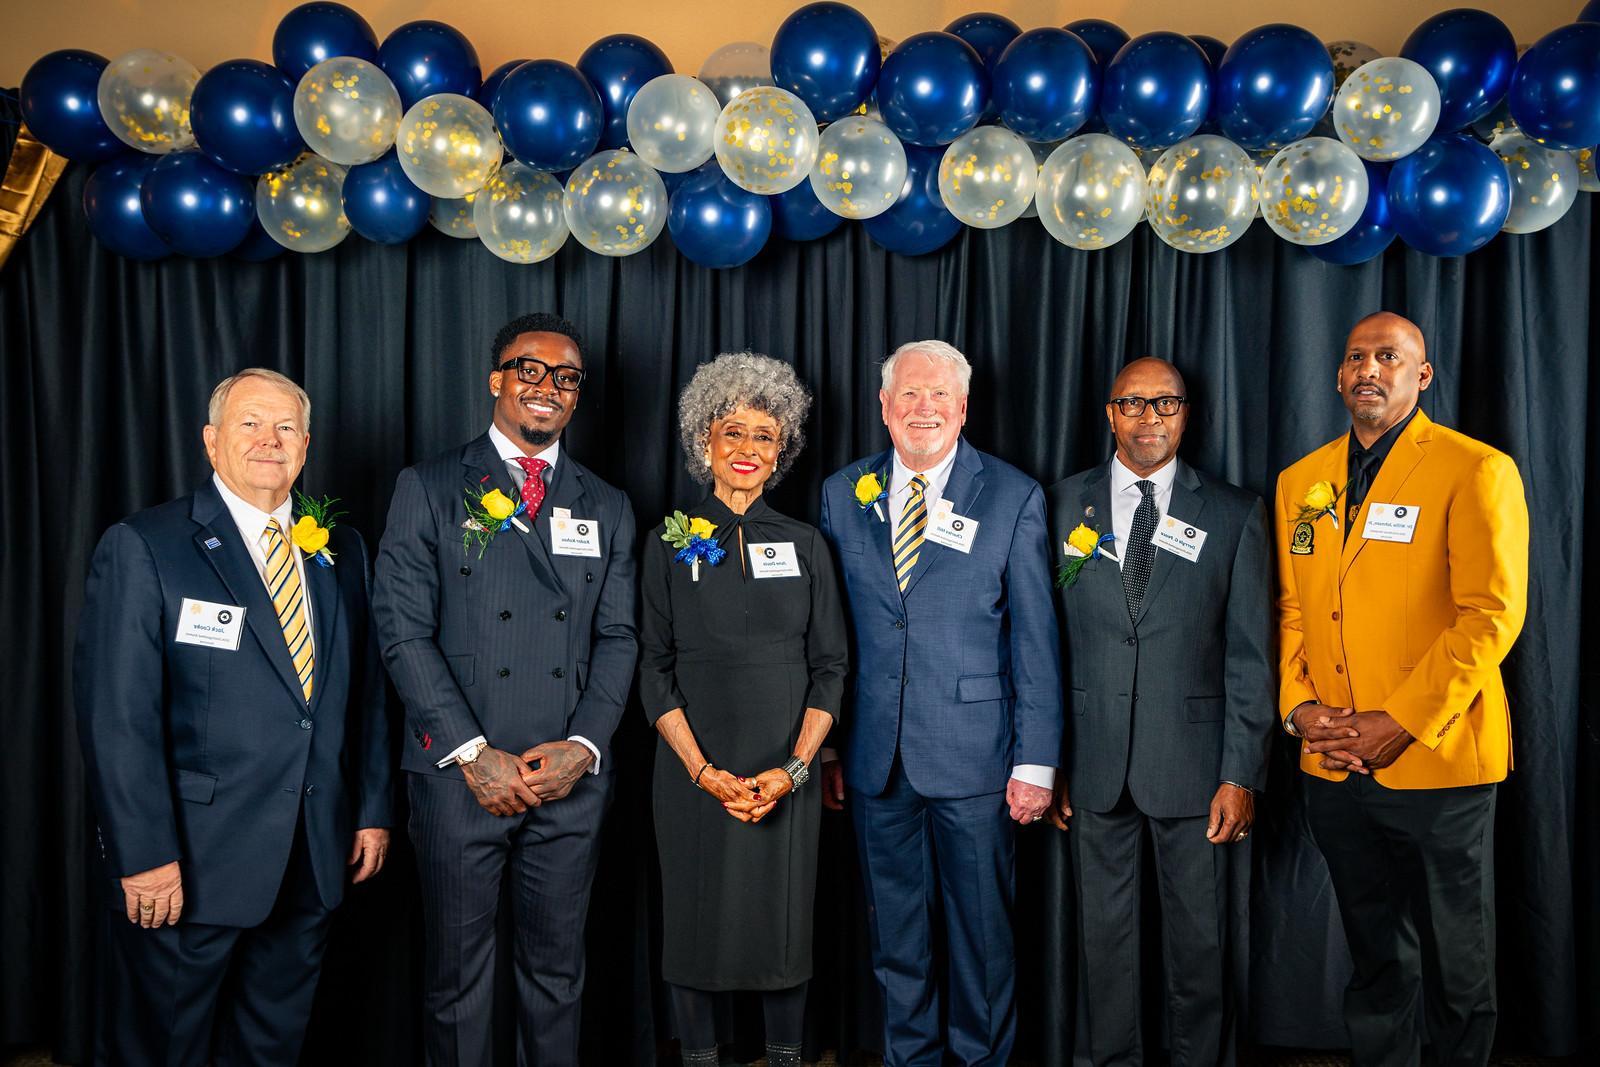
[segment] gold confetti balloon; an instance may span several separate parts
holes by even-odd
[[[458,199],[431,197],[429,222],[432,227],[447,236],[458,239],[473,239],[478,236],[475,221],[475,201],[479,193]]]
[[[1551,226],[1564,216],[1576,200],[1580,182],[1580,163],[1575,153],[1547,147],[1515,130],[1498,135],[1489,145],[1506,166],[1511,188],[1510,210],[1502,231],[1515,234],[1533,233]]]
[[[484,187],[501,166],[503,147],[489,112],[480,104],[461,94],[439,93],[418,100],[402,117],[395,145],[402,168],[411,182],[431,196],[457,200]]]
[[[474,227],[481,242],[496,256],[509,262],[521,264],[538,263],[554,255],[567,240],[569,231],[564,215],[562,186],[553,176],[514,160],[500,169],[485,187],[474,195],[472,212]]]
[[[743,92],[751,88],[775,84],[771,73],[770,50],[764,45],[753,42],[735,42],[720,47],[710,54],[698,72],[698,79],[712,91],[718,99],[719,109]]]
[[[853,114],[829,124],[820,134],[818,155],[809,178],[814,193],[828,210],[845,218],[862,220],[872,218],[888,210],[898,199],[904,187],[907,174],[906,152],[899,139],[881,120]]]
[[[960,136],[945,151],[938,174],[939,193],[945,206],[962,224],[981,229],[992,229],[1005,226],[1019,217],[1033,197],[1038,183],[1038,168],[1030,148],[1020,135],[1002,126],[980,126]]]
[[[1239,239],[1254,220],[1258,193],[1256,164],[1244,150],[1226,138],[1215,135],[1196,135],[1165,150],[1149,168],[1145,189],[1147,221],[1162,241],[1183,252],[1210,253],[1227,247]]]
[[[137,49],[112,60],[102,71],[97,87],[97,104],[104,121],[116,137],[133,148],[152,154],[166,154],[193,146],[195,142],[190,122],[190,103],[193,90],[200,77],[199,70],[182,58],[153,49]]]
[[[1261,216],[1277,235],[1297,245],[1312,246],[1326,244],[1343,236],[1359,221],[1367,203],[1369,189],[1366,171],[1362,161],[1350,148],[1339,141],[1324,137],[1310,137],[1283,147],[1259,172],[1259,203]]]
[[[806,180],[816,160],[819,137],[818,127],[808,107],[794,94],[774,86],[758,86],[741,93],[725,106],[719,116],[714,135],[715,155],[725,175],[742,189],[765,196],[786,192]]]
[[[258,220],[270,237],[290,250],[307,253],[321,252],[340,244],[351,230],[343,211],[342,189],[347,169],[307,151],[285,169],[261,175],[257,183],[255,201]]]
[[[1597,147],[1590,147],[1578,151],[1573,154],[1577,163],[1579,178],[1579,190],[1585,192],[1600,192],[1600,174],[1597,174],[1596,159]]]
[[[640,158],[657,171],[682,174],[695,169],[711,159],[716,126],[722,105],[712,90],[696,78],[678,74],[667,74],[651,79],[640,88],[629,105],[626,122],[629,143]]]
[[[401,98],[388,76],[378,66],[355,57],[341,55],[316,64],[303,75],[294,92],[293,110],[296,127],[312,151],[340,165],[355,165],[379,159],[394,143],[402,114]]]
[[[1035,201],[1041,223],[1055,240],[1076,249],[1093,250],[1107,248],[1122,240],[1138,225],[1144,214],[1145,168],[1133,149],[1122,141],[1106,134],[1092,133],[1070,138],[1055,149],[1041,166]]]
[[[1363,159],[1390,162],[1415,152],[1435,132],[1440,112],[1440,95],[1437,83],[1425,67],[1402,57],[1382,57],[1360,66],[1347,78],[1335,97],[1331,118],[1337,136]]]
[[[633,153],[623,150],[605,150],[593,156],[571,172],[566,186],[563,205],[568,228],[581,245],[598,254],[615,257],[631,255],[651,245],[666,225],[668,209],[667,191],[660,175]]]
[[[1326,43],[1325,47],[1333,64],[1336,88],[1341,87],[1353,72],[1365,64],[1381,57],[1382,53],[1372,46],[1360,41],[1350,40],[1339,40]]]

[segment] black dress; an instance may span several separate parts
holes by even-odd
[[[745,778],[782,765],[791,757],[808,706],[837,716],[849,652],[838,584],[830,551],[818,529],[775,512],[759,497],[741,517],[712,496],[688,513],[716,524],[714,536],[728,554],[717,567],[701,562],[698,583],[656,527],[642,551],[641,699],[650,722],[680,706],[704,755],[715,767]],[[663,885],[663,978],[673,984],[701,990],[778,990],[794,986],[811,978],[813,916],[820,817],[820,781],[788,794],[759,824],[740,823],[712,795],[696,787],[666,740],[658,738],[652,802]],[[750,545],[792,545],[800,575],[755,578],[747,550]]]

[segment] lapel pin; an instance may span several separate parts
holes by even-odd
[[[221,547],[221,541],[217,538],[213,536],[208,538],[204,543],[206,548],[209,550],[214,550]]]
[[[1091,519],[1095,517],[1095,510],[1094,506],[1090,505],[1085,507],[1084,513],[1086,518],[1090,518]]]

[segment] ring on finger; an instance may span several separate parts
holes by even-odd
[[[141,912],[150,913],[155,911],[155,903],[152,901],[142,901],[139,905],[139,909]]]

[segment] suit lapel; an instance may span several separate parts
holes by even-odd
[[[971,516],[984,486],[981,458],[962,438],[957,444],[957,451],[942,497],[950,502],[952,510],[958,515]],[[959,551],[925,541],[909,577],[904,596],[909,596],[928,571],[937,565],[941,558]],[[930,524],[939,499],[933,498],[926,501]],[[893,563],[891,558],[891,576],[893,573]],[[984,534],[980,525],[980,538]],[[989,536],[996,536],[992,530]]]
[[[1197,526],[1205,504],[1198,475],[1180,460],[1173,460],[1177,464],[1167,515]],[[1141,621],[1179,560],[1175,554],[1157,547],[1155,551],[1153,567],[1135,623]]]
[[[532,537],[546,554],[552,568],[568,592],[577,587],[574,583],[582,584],[581,575],[589,565],[585,557],[553,555],[549,550],[554,508],[559,507],[567,509],[573,518],[594,519],[584,511],[585,492],[582,475],[570,457],[563,453],[555,467],[551,484],[540,510],[536,525],[532,524]]]
[[[1356,558],[1366,546],[1366,539],[1361,534],[1369,507],[1374,502],[1394,502],[1410,475],[1425,456],[1427,443],[1431,441],[1432,422],[1419,410],[1412,422],[1395,442],[1367,493],[1343,543],[1338,577],[1342,582]],[[1348,452],[1344,451],[1347,472],[1348,467]]]
[[[506,461],[500,457],[487,433],[467,445],[463,452],[463,465],[466,469],[464,489],[477,490],[486,474],[490,483],[514,501],[520,500],[520,487],[511,477]],[[496,541],[507,537],[520,541],[537,575],[551,588],[560,590],[560,581],[556,574],[547,549],[542,546],[538,534],[539,526],[523,517],[518,517],[529,530],[525,534],[513,524],[494,536]],[[548,515],[548,492],[547,500],[540,510],[543,515]],[[462,518],[467,517],[463,508]]]
[[[1109,462],[1095,469],[1080,494],[1081,511],[1063,529],[1056,531],[1062,542],[1080,522],[1102,535],[1114,531]],[[1126,619],[1126,601],[1122,591],[1120,567],[1117,561],[1102,557],[1085,564],[1075,584],[1080,590],[1080,595],[1089,594],[1114,599],[1116,609]],[[1124,546],[1113,542],[1109,549],[1120,559]]]
[[[305,557],[303,562],[313,626],[314,644],[313,690],[311,706],[314,713],[327,687],[323,684],[324,670],[337,661],[333,646],[335,631],[343,601],[339,594],[338,581],[333,568],[320,565],[313,558]]]

